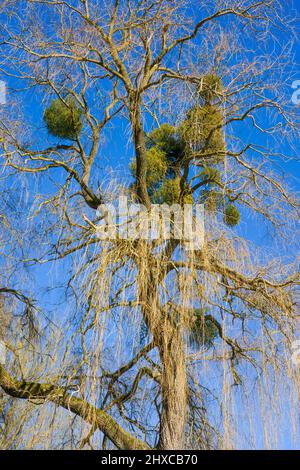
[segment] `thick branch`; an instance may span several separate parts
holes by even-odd
[[[118,449],[135,450],[145,450],[149,449],[146,443],[132,436],[119,425],[111,416],[91,405],[84,400],[70,395],[66,391],[63,387],[56,386],[52,384],[22,381],[18,381],[12,378],[4,368],[0,364],[0,385],[7,394],[13,397],[21,399],[31,399],[48,400],[58,405],[79,416],[87,422],[94,426],[105,434],[113,443]]]

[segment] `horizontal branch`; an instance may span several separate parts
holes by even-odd
[[[35,399],[52,402],[79,416],[87,422],[104,433],[113,443],[118,449],[127,450],[145,450],[149,449],[146,443],[132,436],[126,431],[109,415],[103,411],[98,409],[84,400],[73,396],[67,393],[65,388],[51,384],[34,382],[18,381],[11,377],[1,364],[0,366],[0,385],[4,392],[12,397],[29,400]]]

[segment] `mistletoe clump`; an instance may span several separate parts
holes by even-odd
[[[83,126],[82,119],[82,110],[78,107],[73,98],[67,96],[66,100],[57,99],[53,100],[50,106],[46,110],[44,114],[44,121],[50,134],[56,137],[73,140],[77,138],[81,131]]]
[[[207,103],[202,106],[198,105],[193,108],[188,112],[186,121],[182,125],[181,130],[187,145],[193,153],[205,156],[206,160],[214,163],[223,160],[226,150],[224,136],[222,128],[223,122],[223,116],[217,105]]]
[[[165,177],[168,169],[168,165],[165,152],[156,146],[154,146],[147,151],[146,160],[147,164],[147,168],[146,179],[148,188],[152,189],[158,185]],[[131,163],[131,170],[134,176],[136,173],[136,163],[135,161]]]
[[[201,85],[198,91],[199,101],[188,112],[186,118],[180,126],[183,139],[190,151],[200,158],[205,158],[205,162],[217,163],[223,160],[226,152],[226,148],[223,130],[224,121],[224,117],[221,105],[220,99],[223,89],[221,79],[215,74],[206,74],[201,81]]]
[[[179,203],[181,194],[180,181],[181,163],[184,157],[185,145],[177,128],[168,124],[163,124],[162,126],[152,131],[147,137],[147,148],[146,161],[147,165],[146,180],[150,198],[152,203],[164,203],[168,204]],[[187,190],[182,199],[183,203],[193,202],[192,196]],[[136,177],[136,162],[131,163],[131,173]]]
[[[202,179],[208,182],[206,183],[217,183],[217,184],[221,182],[221,177],[220,172],[217,168],[209,167],[204,167],[203,171],[199,174],[204,178]]]
[[[223,91],[222,80],[215,74],[211,73],[204,76],[198,91],[198,100],[188,111],[184,119],[176,126],[166,123],[151,131],[146,137],[147,152],[146,157],[146,182],[151,202],[158,204],[191,204],[196,200],[201,201],[209,212],[221,215],[228,226],[232,227],[238,224],[240,220],[240,215],[238,210],[231,202],[229,198],[224,192],[224,185],[222,181],[222,170],[224,166],[224,157],[226,153],[226,145],[223,131],[224,121],[224,114],[220,104]],[[185,166],[192,159],[200,170],[193,183],[187,177],[183,178]],[[136,178],[136,163],[132,162],[131,167],[132,174]]]
[[[169,124],[163,123],[159,128],[155,129],[148,135],[147,142],[148,147],[155,147],[163,151],[168,159],[169,165],[174,164],[180,160],[184,157],[185,149],[185,143],[182,138],[177,128]]]
[[[208,73],[202,78],[201,83],[201,85],[198,91],[200,95],[206,103],[207,102],[211,102],[215,99],[222,96],[223,90],[223,86],[221,78],[216,74],[214,73]]]
[[[193,204],[193,195],[189,192],[188,188],[184,191],[181,198],[180,177],[175,177],[177,178],[166,179],[157,191],[155,195],[154,202],[157,203],[163,203],[171,205],[181,202],[184,204]]]
[[[229,205],[225,208],[224,219],[224,220],[227,225],[232,227],[237,225],[239,223],[240,219],[240,213],[238,209],[233,205]]]
[[[203,346],[207,348],[211,347],[216,338],[219,336],[219,331],[217,326],[217,322],[209,315],[205,315],[207,309],[194,309],[194,315],[189,330],[189,341],[191,345],[198,348]]]

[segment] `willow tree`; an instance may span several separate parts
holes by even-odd
[[[1,279],[3,296],[17,296],[18,302],[35,297],[36,341],[28,339],[17,317],[5,338],[8,352],[6,363],[0,366],[0,386],[16,405],[28,406],[31,438],[20,434],[30,447],[41,445],[31,424],[49,438],[49,446],[136,449],[216,448],[232,446],[226,427],[231,418],[226,409],[227,394],[238,387],[247,389],[252,381],[265,379],[272,369],[275,376],[289,371],[289,361],[285,361],[297,322],[297,289],[299,279],[293,247],[298,221],[298,207],[292,180],[282,176],[281,165],[291,168],[297,127],[297,109],[289,104],[288,84],[294,25],[276,0],[184,1],[161,0],[155,1],[23,0],[6,2],[1,12],[1,72],[9,84],[9,105],[1,109],[0,136],[5,187],[27,187],[27,204],[18,221],[18,231],[26,246],[12,252],[18,266],[30,267],[38,278],[40,269],[45,289],[65,288],[66,298],[53,294],[54,306],[31,281],[28,285],[17,276]],[[151,204],[204,204],[206,216],[204,247],[187,248],[184,239],[98,239],[99,204],[115,201],[121,194],[151,210]],[[272,232],[274,250],[262,250],[258,235]],[[224,422],[218,425],[217,408],[220,401]],[[65,442],[66,424],[72,436]],[[227,384],[216,378],[217,369]],[[291,246],[285,251],[286,238]]]

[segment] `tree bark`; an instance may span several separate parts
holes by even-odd
[[[184,449],[185,443],[185,432],[187,416],[187,381],[185,355],[181,328],[172,328],[168,325],[162,332],[162,342],[160,346],[160,355],[163,368],[162,377],[162,409],[160,429],[160,436],[159,449],[168,450]]]
[[[104,433],[118,449],[127,450],[149,450],[148,444],[136,438],[123,429],[110,415],[88,403],[84,400],[71,395],[62,387],[56,386],[52,384],[32,382],[18,381],[9,375],[2,365],[0,365],[0,387],[9,395],[16,398],[30,400],[37,399],[43,401],[50,401],[79,416],[87,422]]]
[[[150,260],[151,256],[144,244],[145,250],[145,254],[142,260],[138,263],[139,271],[139,296],[142,301],[142,309],[143,317],[153,337],[153,340],[159,351],[162,369],[161,382],[162,409],[161,411],[160,428],[159,449],[168,450],[184,449],[185,443],[185,431],[187,419],[187,380],[185,350],[183,338],[182,326],[178,324],[169,316],[170,312],[167,311],[160,306],[159,297],[159,285],[165,274],[158,263],[151,266]]]
[[[147,153],[144,129],[143,129],[141,113],[140,108],[140,98],[131,98],[131,118],[133,138],[136,160],[136,191],[139,203],[144,204],[148,209],[150,206],[150,200],[147,188],[147,183],[146,179],[147,173],[147,168],[146,153]]]

